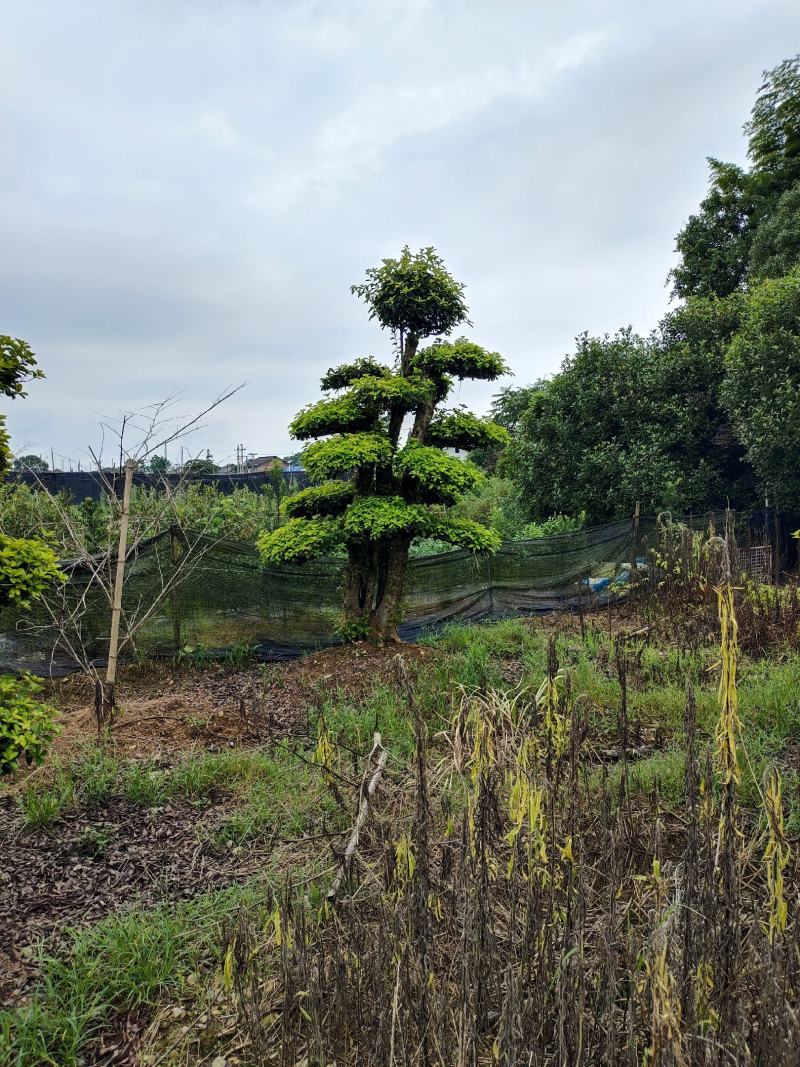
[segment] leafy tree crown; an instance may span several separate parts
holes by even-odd
[[[463,409],[439,410],[457,377],[493,380],[508,370],[500,355],[464,338],[451,342],[445,339],[455,326],[467,320],[462,285],[451,277],[435,250],[428,248],[413,254],[405,247],[398,259],[385,259],[381,266],[367,272],[367,280],[351,290],[367,302],[372,317],[415,344],[405,344],[405,356],[394,370],[368,356],[330,369],[320,382],[326,397],[304,408],[289,427],[294,438],[307,442],[301,456],[314,485],[295,496],[284,506],[290,520],[276,531],[262,535],[259,544],[265,562],[300,562],[329,551],[337,545],[377,545],[391,538],[435,537],[474,551],[491,551],[499,544],[496,534],[479,524],[450,516],[446,509],[483,477],[477,467],[444,451],[506,444],[508,431]],[[416,340],[433,335],[439,339],[418,351]],[[400,441],[405,420],[411,420],[407,441]]]

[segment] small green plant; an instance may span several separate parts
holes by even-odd
[[[240,642],[226,649],[215,650],[202,646],[184,645],[177,654],[176,661],[179,665],[200,669],[208,669],[216,666],[234,670],[241,670],[251,665],[257,660],[258,646],[247,642]]]
[[[12,537],[0,532],[0,604],[6,603],[18,608],[29,608],[32,602],[40,598],[46,589],[53,583],[66,581],[67,577],[59,567],[55,553],[49,545],[42,540]]]
[[[176,661],[179,665],[193,668],[204,669],[209,667],[215,664],[216,659],[212,651],[202,646],[193,646],[188,644],[181,647],[176,655]]]
[[[539,523],[532,522],[526,525],[521,532],[521,536],[526,539],[536,539],[561,535],[579,531],[586,525],[586,512],[582,510],[578,516],[571,516],[560,514],[553,515]]]
[[[83,760],[73,765],[72,773],[80,800],[90,809],[102,806],[116,793],[121,775],[121,769],[117,760],[98,749],[90,749]]]
[[[336,624],[334,631],[335,636],[347,643],[354,643],[368,639],[370,635],[370,627],[368,622],[362,618],[355,618],[349,619],[343,615]]]
[[[258,646],[254,644],[246,642],[240,642],[227,649],[221,658],[221,664],[224,666],[234,670],[241,670],[253,664],[257,660]]]
[[[0,774],[9,773],[16,769],[20,758],[29,763],[41,763],[49,745],[57,731],[54,709],[36,698],[42,685],[30,675],[14,676],[0,674]]]
[[[79,845],[81,849],[94,856],[102,856],[107,850],[112,840],[112,832],[107,828],[86,827],[79,841]]]
[[[71,777],[59,767],[52,781],[41,784],[32,785],[25,789],[19,799],[19,805],[26,826],[33,830],[47,829],[57,821],[65,810],[69,809],[74,804],[74,789]]]

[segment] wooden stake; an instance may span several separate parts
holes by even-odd
[[[118,550],[112,600],[111,622],[106,677],[98,719],[98,730],[102,730],[111,721],[115,707],[115,686],[116,682],[122,602],[126,561],[130,505],[133,475],[136,464],[133,459],[128,459],[125,468]]]

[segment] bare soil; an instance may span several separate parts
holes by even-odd
[[[193,752],[306,734],[311,711],[331,695],[357,702],[379,683],[396,684],[395,665],[398,648],[377,648],[365,643],[326,649],[286,663],[259,665],[238,672],[214,668],[203,670],[166,666],[126,667],[116,688],[120,714],[112,730],[111,745],[118,756],[133,759],[173,759],[176,752]],[[97,739],[93,686],[87,678],[76,675],[48,683],[47,698],[60,710],[60,732],[52,747],[52,757],[66,760]],[[404,644],[401,654],[409,665],[437,656],[436,648]],[[23,769],[17,776],[17,784],[42,770]]]

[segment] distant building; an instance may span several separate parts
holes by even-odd
[[[281,457],[276,455],[267,455],[265,456],[251,456],[246,461],[246,468],[248,473],[268,473],[274,469],[277,463],[281,470],[285,470],[287,465],[285,460]]]

